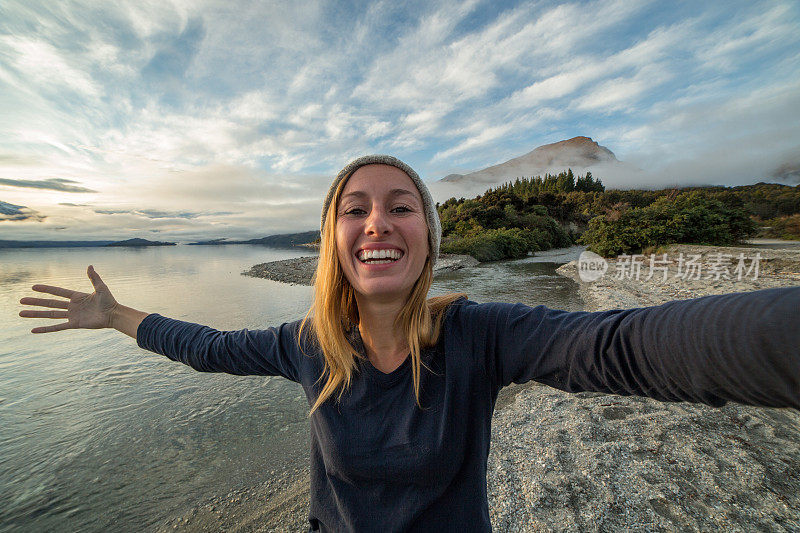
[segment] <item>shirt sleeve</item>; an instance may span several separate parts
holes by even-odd
[[[210,327],[169,318],[156,314],[150,314],[140,324],[137,331],[137,343],[141,348],[158,353],[202,372],[222,372],[239,375],[279,375],[296,382],[300,381],[300,352],[297,339],[300,321],[284,324],[264,330],[219,331]]]
[[[495,387],[535,380],[568,392],[593,391],[625,395],[641,395],[664,401],[688,401],[720,406],[730,401],[759,406],[800,408],[800,286],[722,295],[670,302],[652,307],[596,312],[569,312],[519,304],[474,304],[477,319],[482,323],[472,330],[486,332],[485,341],[487,372]]]

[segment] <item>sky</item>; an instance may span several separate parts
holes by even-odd
[[[348,160],[366,153],[390,153],[409,163],[437,192],[435,181],[448,174],[470,172],[520,156],[541,145],[583,135],[612,150],[618,158],[643,170],[647,179],[630,180],[598,177],[611,187],[655,187],[697,184],[737,185],[767,181],[794,184],[800,180],[800,5],[797,1],[666,2],[643,0],[580,2],[423,1],[327,2],[164,0],[146,1],[3,0],[0,4],[0,240],[145,239],[184,242],[224,237],[242,239],[318,228],[322,199],[333,177]]]

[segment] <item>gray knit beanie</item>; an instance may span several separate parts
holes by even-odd
[[[327,212],[335,192],[340,182],[347,179],[360,167],[371,164],[383,164],[393,166],[403,171],[411,178],[418,190],[422,199],[426,219],[429,231],[429,237],[431,264],[435,265],[438,258],[441,239],[441,223],[436,208],[429,190],[416,172],[404,162],[392,156],[386,155],[367,155],[358,158],[347,164],[338,174],[331,185],[323,205],[321,220],[321,236],[324,228]]]

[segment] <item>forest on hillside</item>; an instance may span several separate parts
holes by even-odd
[[[646,248],[675,243],[730,245],[756,235],[800,240],[800,187],[769,183],[732,187],[693,187],[656,190],[606,190],[601,181],[589,173],[579,177],[570,170],[558,174],[516,179],[491,189],[473,199],[451,198],[438,206],[443,231],[442,251],[448,253],[467,253],[482,261],[522,257],[532,252],[579,242],[604,256],[638,252]]]

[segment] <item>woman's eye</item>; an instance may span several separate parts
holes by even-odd
[[[358,215],[365,212],[363,209],[359,208],[353,208],[344,212],[347,215],[353,214]]]
[[[395,210],[401,210],[401,212],[410,212],[411,210],[412,209],[408,206],[403,205],[395,208]]]

